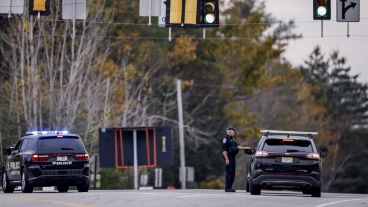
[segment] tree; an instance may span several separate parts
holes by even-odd
[[[332,190],[332,187],[338,175],[349,161],[355,152],[356,146],[356,140],[353,139],[353,135],[356,131],[365,127],[367,123],[367,113],[368,107],[367,84],[360,83],[358,80],[358,75],[350,75],[352,69],[346,66],[346,59],[340,56],[338,51],[334,51],[326,61],[319,47],[316,47],[302,69],[306,81],[314,87],[313,94],[317,103],[326,109],[324,114],[325,122],[321,127],[323,134],[320,143],[324,143],[329,147],[331,154],[327,164],[329,169],[324,176],[327,182],[326,186],[326,190]]]
[[[1,38],[0,55],[3,60],[0,65],[2,74],[6,76],[1,87],[3,104],[8,110],[2,114],[2,119],[11,119],[15,121],[7,121],[6,128],[11,129],[10,123],[15,123],[17,130],[9,132],[9,134],[16,134],[19,138],[25,130],[58,129],[68,129],[82,134],[90,149],[90,140],[86,138],[92,131],[96,131],[100,123],[98,117],[106,113],[108,106],[106,100],[110,97],[108,93],[115,84],[116,79],[104,76],[104,71],[100,71],[101,68],[113,70],[114,68],[104,68],[109,52],[108,42],[103,38],[107,30],[107,26],[97,26],[92,23],[109,16],[103,12],[103,5],[97,6],[91,2],[91,11],[88,21],[78,22],[77,27],[77,35],[75,39],[71,34],[71,24],[67,21],[60,21],[61,12],[60,7],[61,1],[51,1],[51,16],[40,19],[28,15],[16,16],[7,20],[5,26],[1,28]],[[93,6],[99,9],[93,10]]]
[[[7,74],[1,86],[6,109],[1,116],[1,120],[7,120],[10,116],[19,136],[27,129],[68,127],[75,132],[83,135],[90,153],[97,152],[97,127],[118,127],[152,125],[170,125],[177,131],[177,114],[175,80],[183,79],[183,93],[187,164],[196,167],[196,176],[199,182],[204,181],[212,175],[217,177],[223,174],[222,159],[219,149],[219,141],[225,127],[229,122],[238,123],[242,134],[254,133],[257,119],[256,115],[244,116],[234,116],[247,112],[237,100],[249,95],[269,81],[268,68],[281,55],[288,40],[296,37],[291,32],[292,22],[284,24],[275,21],[265,13],[263,5],[256,7],[254,1],[233,1],[224,14],[224,26],[207,30],[208,39],[204,40],[198,38],[202,31],[192,30],[174,29],[174,39],[171,43],[166,40],[167,28],[145,27],[145,19],[138,17],[138,1],[118,1],[106,0],[105,6],[92,0],[89,4],[89,20],[77,23],[77,38],[71,38],[71,26],[69,22],[60,21],[59,1],[53,1],[51,18],[42,19],[30,18],[26,15],[9,21],[9,27],[1,28],[7,35],[0,36],[6,44],[0,45],[0,56],[5,60],[0,71]],[[174,166],[167,170],[168,177],[165,184],[177,184],[178,160],[176,156]],[[206,163],[197,158],[206,158]],[[253,125],[247,126],[249,120]]]

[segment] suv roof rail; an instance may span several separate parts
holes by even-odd
[[[289,131],[273,130],[261,130],[260,132],[264,135],[266,136],[271,135],[287,135],[304,136],[308,136],[312,138],[317,135],[318,135],[318,132],[311,132],[295,131]]]

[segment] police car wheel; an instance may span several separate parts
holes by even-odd
[[[311,192],[311,196],[314,197],[321,197],[321,188],[319,187],[314,187],[316,188],[312,188]]]
[[[302,194],[311,194],[311,189],[303,189],[302,192]]]
[[[69,186],[61,185],[59,186],[57,186],[58,193],[59,192],[68,192],[69,188]]]
[[[11,186],[9,182],[8,178],[5,171],[4,173],[3,171],[2,184],[2,188],[4,193],[13,193],[14,191],[14,186]]]
[[[261,193],[261,186],[257,185],[253,185],[251,181],[250,180],[249,186],[249,190],[252,196],[253,195],[260,195]]]
[[[22,170],[21,177],[21,188],[23,193],[32,193],[33,191],[33,186],[30,185],[28,180],[28,176],[27,175],[26,170]]]
[[[87,182],[83,184],[77,186],[78,192],[88,192],[89,188],[89,182]]]

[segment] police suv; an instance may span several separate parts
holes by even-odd
[[[22,137],[15,145],[5,150],[6,156],[2,166],[2,186],[4,193],[13,193],[15,188],[20,185],[23,193],[32,193],[34,187],[55,186],[59,192],[67,192],[70,186],[77,186],[78,192],[88,192],[89,188],[89,156],[81,139],[78,135],[70,134],[66,131],[43,131],[41,132],[35,131],[33,132],[27,132],[26,136]]]
[[[258,144],[255,150],[245,150],[245,153],[251,155],[251,161],[248,167],[247,185],[245,189],[253,195],[259,195],[262,189],[295,190],[301,191],[305,194],[310,194],[314,197],[321,197],[321,178],[322,158],[327,156],[327,150],[322,150],[318,152],[312,138],[319,133],[313,132],[279,131],[273,130],[262,130],[261,132],[263,135]]]

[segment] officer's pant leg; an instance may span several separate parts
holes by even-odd
[[[232,185],[231,177],[232,175],[232,171],[231,164],[227,165],[225,167],[225,189],[231,189]]]
[[[231,160],[230,161],[230,173],[231,173],[230,178],[230,182],[229,184],[231,189],[234,182],[235,176],[235,171],[236,165],[235,158]]]

